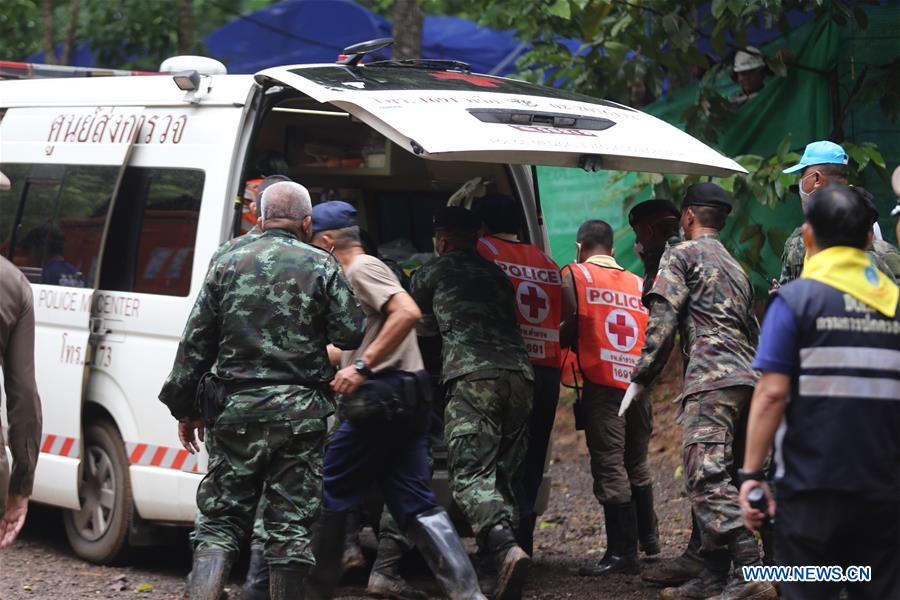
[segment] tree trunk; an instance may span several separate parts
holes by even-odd
[[[68,20],[66,27],[62,52],[59,63],[65,65],[70,65],[72,62],[72,57],[74,46],[78,20],[80,9],[80,0],[71,0],[69,11]]]
[[[44,33],[44,47],[45,55],[44,62],[48,64],[57,64],[58,62],[54,46],[55,37],[53,4],[53,0],[42,0],[41,4]]]
[[[399,60],[421,57],[421,50],[423,19],[423,14],[417,0],[395,0],[393,12],[393,36],[394,40],[393,51],[393,60]]]
[[[184,55],[193,53],[194,22],[193,17],[192,0],[178,0],[177,29],[177,48],[178,54]]]

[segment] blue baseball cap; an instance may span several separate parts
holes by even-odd
[[[782,171],[786,174],[799,172],[810,166],[825,164],[848,164],[848,155],[841,146],[829,141],[817,141],[807,145],[799,163]]]
[[[357,209],[348,203],[340,200],[333,200],[320,203],[312,207],[312,233],[315,234],[322,231],[341,229],[357,225],[355,218],[357,213]]]

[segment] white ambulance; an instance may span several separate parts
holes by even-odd
[[[374,45],[349,48],[341,63],[270,68],[254,75],[227,75],[222,64],[200,57],[171,58],[163,74],[104,77],[37,78],[0,82],[0,171],[10,180],[9,190],[0,191],[0,251],[24,271],[33,285],[36,320],[36,369],[45,422],[33,500],[65,508],[66,534],[78,556],[103,564],[119,559],[128,546],[159,540],[160,525],[190,525],[195,517],[195,492],[205,469],[205,458],[188,454],[178,443],[175,421],[156,397],[173,362],[178,341],[214,249],[246,227],[247,207],[242,200],[248,180],[280,172],[309,187],[315,200],[339,198],[355,204],[368,235],[376,244],[413,255],[432,251],[430,216],[455,191],[478,177],[492,191],[518,197],[526,221],[523,237],[548,251],[532,165],[728,176],[742,167],[669,124],[625,106],[510,79],[472,74],[461,62],[427,61],[357,63]],[[434,488],[446,500],[446,473],[437,471]]]

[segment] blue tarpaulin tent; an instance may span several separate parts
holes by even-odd
[[[206,41],[210,55],[224,62],[232,73],[252,73],[267,67],[286,64],[333,62],[342,49],[356,42],[391,35],[391,25],[386,19],[349,0],[286,0],[232,21],[207,37]],[[422,58],[453,59],[469,63],[478,72],[505,74],[513,70],[516,59],[527,47],[515,39],[512,32],[499,32],[459,17],[436,16],[424,18],[423,28]],[[374,59],[389,57],[391,51],[387,48],[384,54]]]
[[[358,42],[391,35],[391,24],[386,19],[351,0],[287,0],[239,17],[210,34],[205,40],[208,55],[225,63],[230,73],[252,73],[276,65],[333,62],[344,48]],[[503,75],[514,71],[516,60],[528,47],[514,38],[513,32],[499,32],[462,18],[445,16],[430,16],[424,18],[422,58],[460,60],[470,64],[474,71]],[[79,44],[74,52],[72,65],[90,67],[98,66],[94,55],[86,44]],[[44,52],[28,58],[28,62],[43,63]],[[390,48],[369,59],[390,58]]]
[[[358,42],[390,35],[391,28],[388,21],[371,11],[349,0],[287,0],[267,7],[236,19],[209,35],[205,40],[209,55],[225,63],[231,73],[253,73],[265,68],[284,64],[333,63],[343,48]]]

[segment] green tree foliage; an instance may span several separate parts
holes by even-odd
[[[589,0],[470,0],[464,10],[472,13],[478,5],[479,23],[496,28],[515,30],[519,38],[532,44],[532,49],[518,61],[519,76],[538,83],[558,85],[586,94],[636,106],[635,84],[643,84],[654,98],[661,96],[665,79],[669,93],[683,86],[698,84],[698,98],[680,114],[667,115],[697,137],[716,147],[736,108],[721,91],[730,74],[734,52],[747,49],[748,30],[761,27],[783,35],[789,33],[788,12],[801,11],[832,21],[839,27],[866,29],[869,19],[862,5],[878,2],[842,0]],[[864,105],[879,106],[886,119],[894,123],[900,115],[900,57],[886,55],[882,64],[860,68],[849,82],[840,80],[838,70],[818,73],[829,82],[834,101],[831,139],[841,142],[851,157],[851,183],[870,185],[871,173],[885,179],[884,159],[875,145],[845,139],[844,122],[850,112]],[[792,140],[788,134],[765,155],[747,155],[735,157],[750,173],[719,180],[736,198],[754,200],[771,208],[786,200],[796,177],[783,175],[782,169],[800,159],[795,150],[810,140]],[[795,224],[765,227],[749,218],[747,207],[739,202],[735,212],[737,254],[742,263],[763,281],[769,280],[763,264],[763,248],[780,257],[785,239]],[[680,199],[684,188],[701,178],[652,174],[609,174],[613,184],[634,181],[626,193],[625,208],[652,190],[653,196]],[[788,50],[765,54],[764,58],[774,77],[785,77],[790,69],[805,69]],[[580,50],[574,54],[560,42],[563,38],[580,41]],[[711,56],[698,48],[700,42],[713,49]]]

